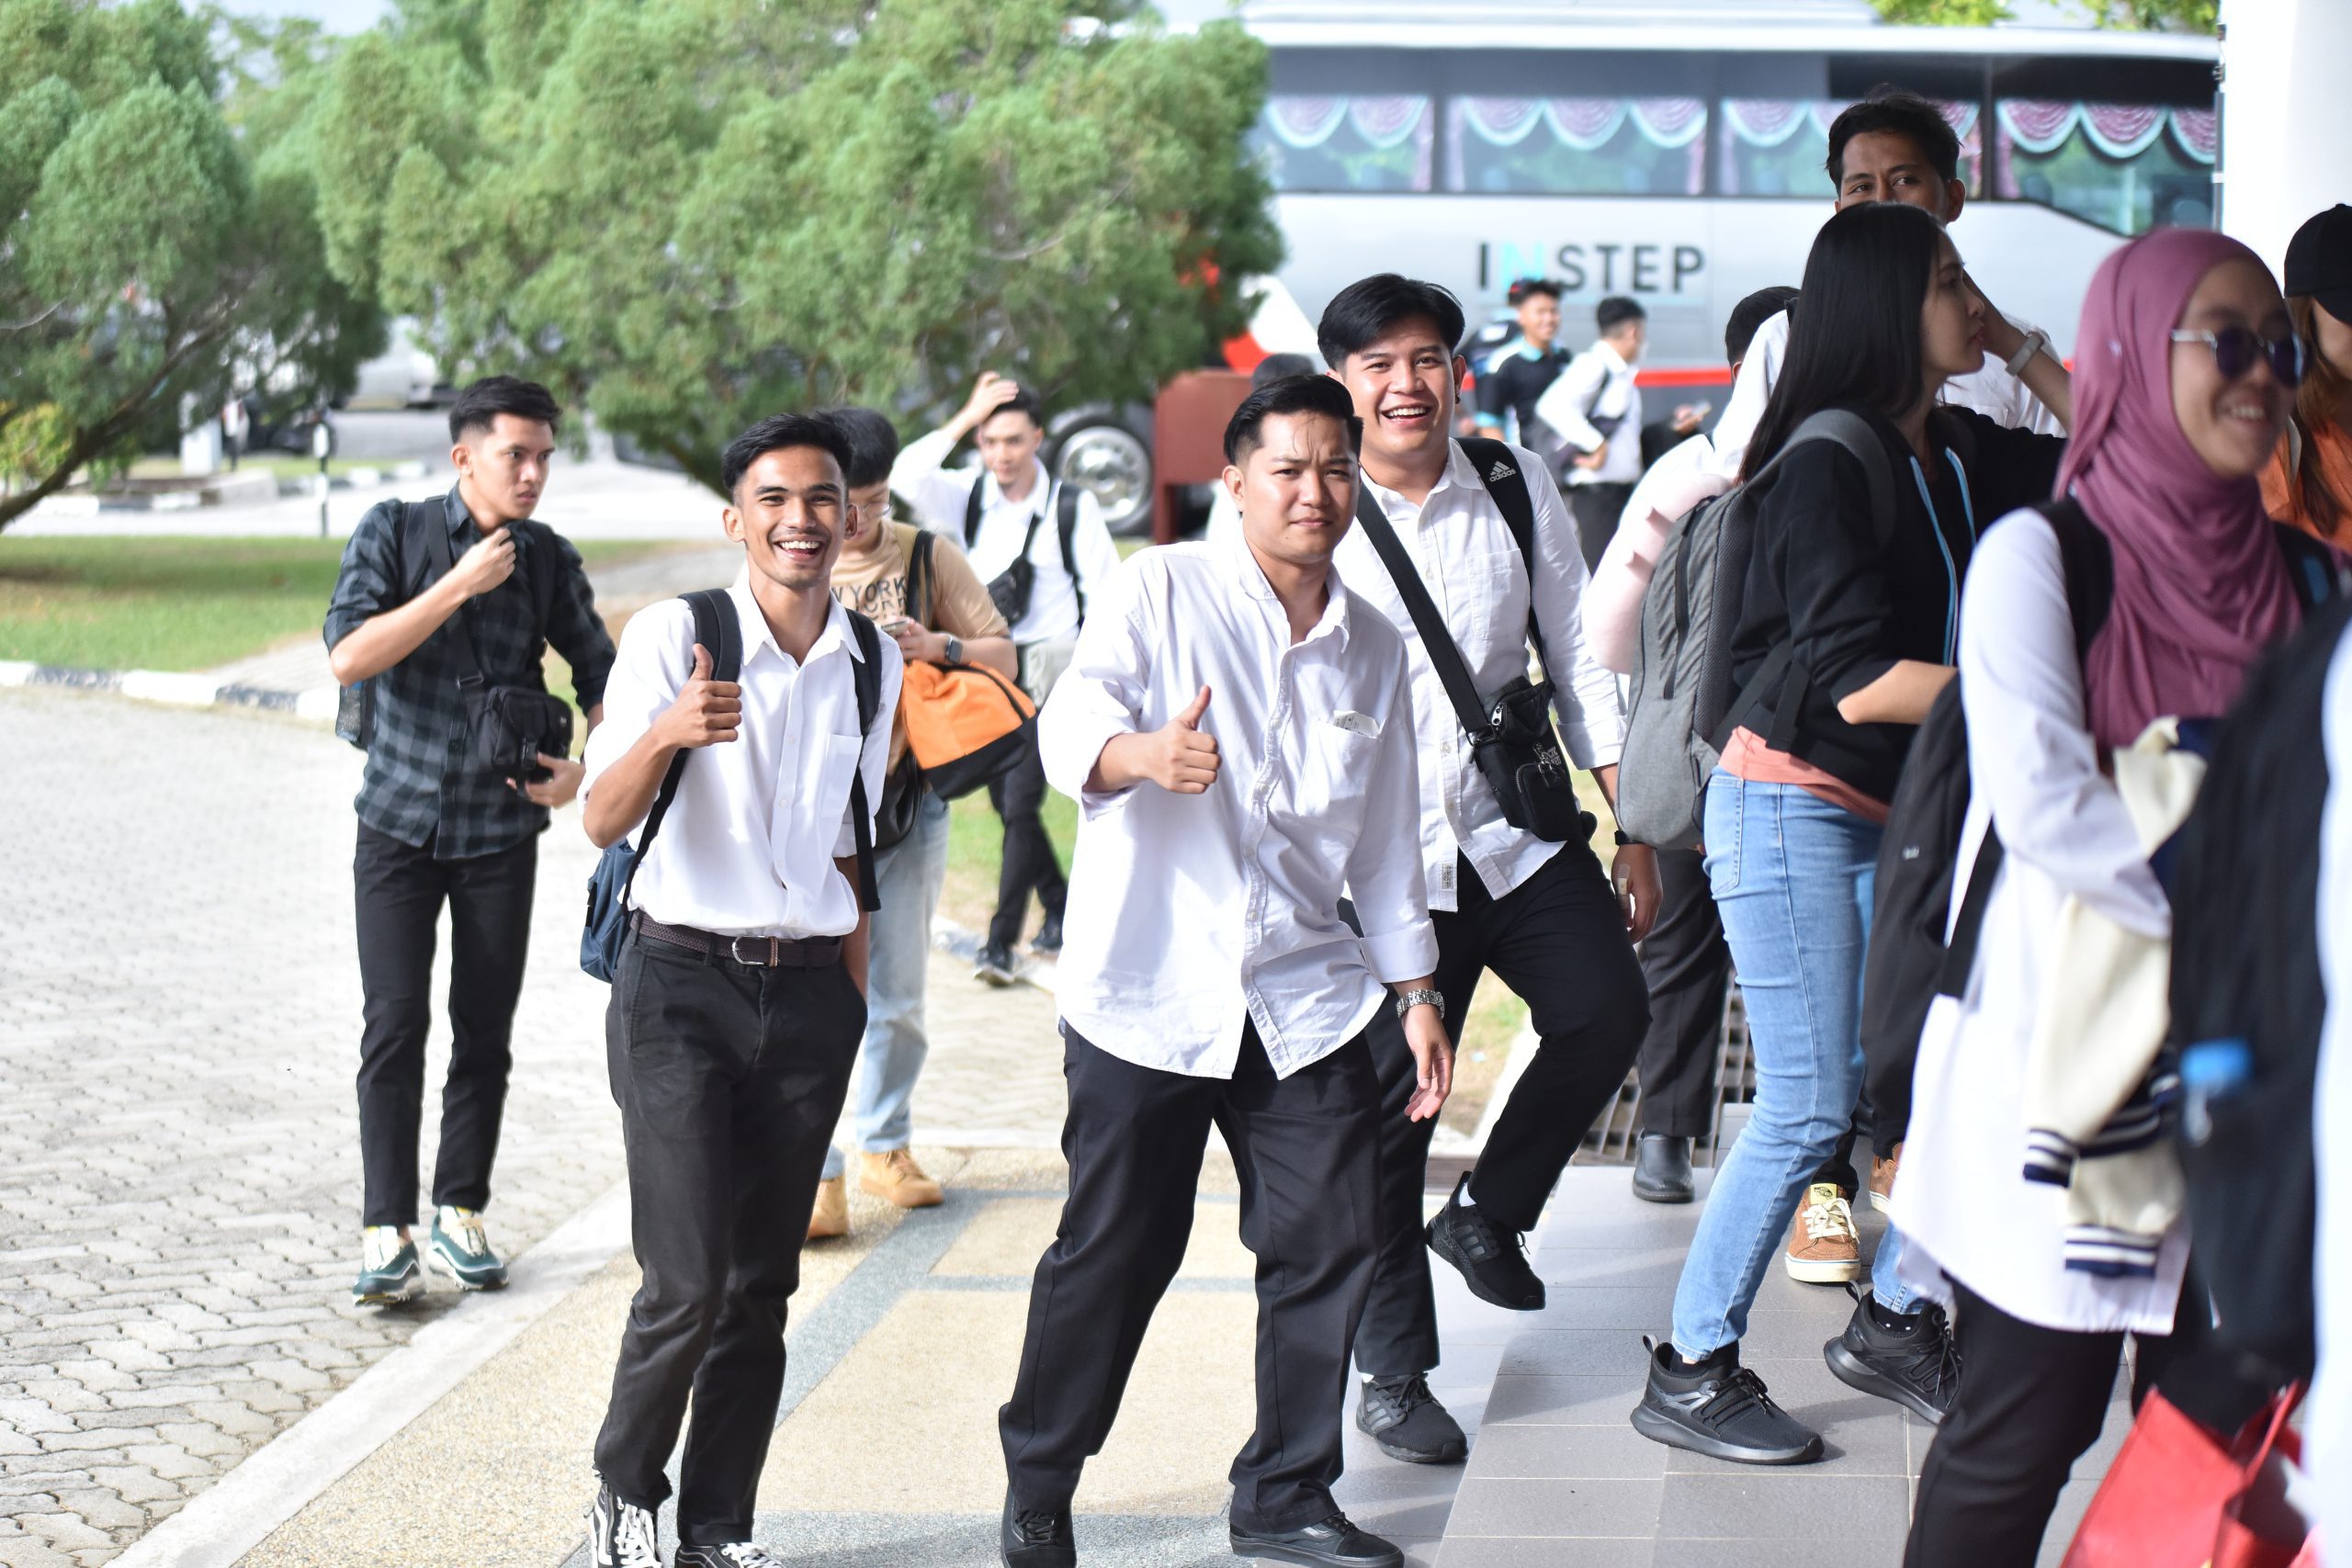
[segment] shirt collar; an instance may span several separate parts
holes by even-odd
[[[1244,592],[1270,607],[1270,613],[1282,617],[1286,626],[1286,614],[1254,553],[1238,532],[1212,543],[1211,549],[1222,575],[1238,583]],[[1327,604],[1317,622],[1302,643],[1328,635],[1337,636],[1344,648],[1349,629],[1349,599],[1335,566],[1327,574]]]
[[[454,483],[447,495],[445,509],[451,539],[460,556],[480,537],[478,525],[462,498],[461,485]],[[510,526],[509,532],[519,553],[528,548],[528,530],[519,526]]]
[[[739,618],[745,666],[763,645],[780,659],[787,658],[776,641],[763,614],[752,593],[746,572],[729,590]],[[808,669],[831,651],[841,650],[854,661],[863,660],[849,625],[847,610],[837,601],[831,601],[826,624],[799,667]]]
[[[1606,339],[1596,340],[1594,350],[1604,365],[1613,372],[1623,372],[1632,368]]]
[[[1381,503],[1385,515],[1427,518],[1442,506],[1439,498],[1451,489],[1476,495],[1485,493],[1483,484],[1458,439],[1448,438],[1448,459],[1437,480],[1418,510],[1398,492],[1380,485],[1365,475],[1363,480]]]
[[[1050,478],[1040,459],[1032,458],[1033,484],[1028,495],[1020,502],[1008,502],[1001,487],[993,473],[983,467],[981,473],[983,509],[1001,503],[1025,506],[1035,509],[1046,500],[1050,490]]]

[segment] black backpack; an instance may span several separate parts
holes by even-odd
[[[1045,512],[1042,507],[1031,516],[1022,547],[1011,565],[987,585],[991,599],[1010,627],[1026,615],[1035,581],[1035,567],[1029,557]],[[1057,522],[1057,535],[1062,564],[1071,581],[1080,622],[1086,617],[1083,585],[1075,562],[1073,537],[1079,513],[1079,492],[1062,481],[1051,481],[1049,487]],[[974,545],[982,517],[986,474],[976,478],[967,499],[962,537],[967,551]]]
[[[2321,819],[2329,783],[2320,736],[2324,683],[2335,651],[2352,621],[2352,602],[2339,600],[2313,613],[2297,637],[2258,667],[2220,729],[2198,800],[2173,846],[2175,928],[2170,990],[2172,1044],[2188,1054],[2207,1043],[2242,1046],[2245,1074],[2234,1088],[2203,1100],[2203,1119],[2184,1117],[2182,1156],[2198,1270],[2212,1295],[2223,1345],[2266,1362],[2274,1384],[2308,1380],[2314,1363],[2315,1180],[2312,1114],[2325,998],[2316,927]]]

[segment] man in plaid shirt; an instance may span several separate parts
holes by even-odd
[[[575,548],[532,517],[554,453],[559,406],[542,386],[495,376],[466,388],[448,414],[458,480],[446,498],[413,503],[387,500],[364,515],[346,547],[323,631],[338,682],[372,681],[373,708],[354,864],[358,945],[365,1004],[358,1090],[365,1189],[361,1270],[353,1291],[357,1304],[392,1304],[423,1291],[415,1224],[419,1135],[436,920],[446,900],[453,928],[449,1009],[454,1039],[444,1097],[429,1250],[464,1289],[501,1288],[507,1276],[482,1227],[511,1060],[510,1032],[527,949],[538,835],[581,785],[579,762],[540,753],[537,777],[498,776],[473,764],[460,676],[469,673],[467,635],[486,684],[544,688],[539,663],[549,643],[571,663],[577,699],[593,731],[615,653]],[[437,549],[417,547],[446,528],[453,569],[436,571]]]

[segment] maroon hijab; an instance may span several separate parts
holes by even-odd
[[[2170,390],[2171,333],[2203,276],[2227,260],[2258,258],[2240,243],[2207,230],[2170,229],[2149,233],[2123,246],[2099,265],[2085,303],[2073,381],[2075,432],[2058,478],[2059,494],[2072,491],[2113,547],[2113,607],[2086,657],[2086,681],[2091,731],[2103,746],[2127,746],[2156,717],[2217,716],[2230,706],[2255,659],[2297,626],[2301,613],[2255,475],[2227,479],[2210,470],[2177,424]]]

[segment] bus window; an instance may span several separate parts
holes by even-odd
[[[1698,196],[1703,193],[1707,108],[1700,98],[1499,97],[1461,96],[1448,100],[1448,190],[1473,193]]]
[[[2049,206],[2120,234],[2135,235],[2156,227],[2205,227],[2212,222],[2212,176],[2217,134],[2216,116],[2209,109],[2005,98],[1996,104],[1998,188],[2001,197]]]
[[[1719,195],[1748,197],[1802,197],[1832,199],[1835,194],[1826,169],[1828,129],[1850,99],[1725,98],[1721,106]],[[1971,196],[1981,195],[1981,141],[1976,104],[1939,100],[1938,107],[1961,139],[1959,175]]]
[[[1252,142],[1267,162],[1269,176],[1278,191],[1329,192],[1425,192],[1431,189],[1435,119],[1428,96],[1317,96],[1271,94]]]

